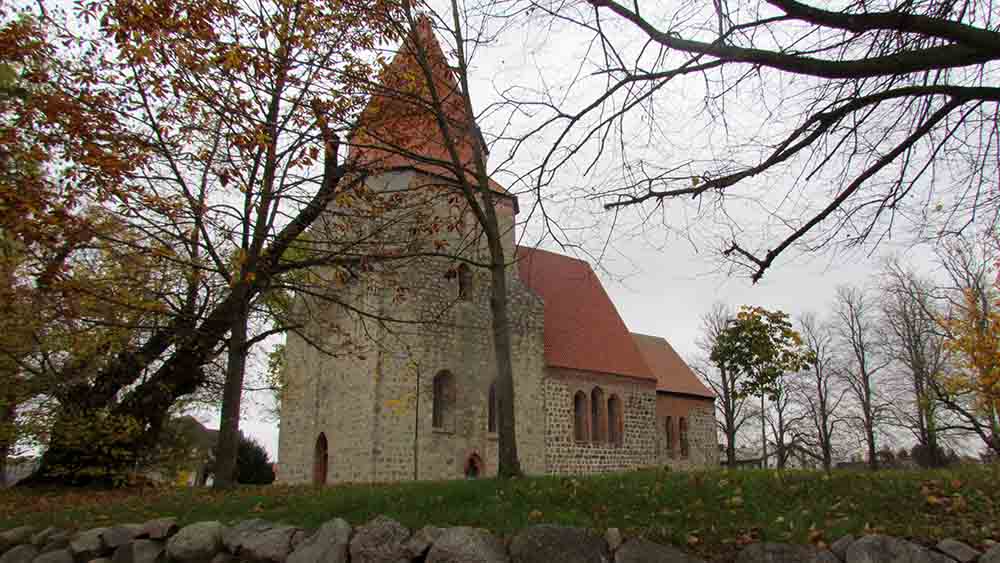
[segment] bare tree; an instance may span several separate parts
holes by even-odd
[[[703,357],[695,366],[695,370],[716,395],[715,405],[717,413],[716,421],[719,431],[725,436],[727,467],[734,467],[736,460],[736,447],[737,435],[752,413],[746,408],[747,398],[738,392],[737,378],[724,367],[708,360],[720,334],[725,330],[734,313],[731,308],[722,303],[716,302],[702,317],[702,334],[697,343]]]
[[[757,280],[790,248],[812,251],[833,243],[850,245],[880,240],[904,221],[910,225],[934,220],[943,230],[962,230],[975,220],[993,221],[999,208],[993,187],[998,168],[995,114],[1000,97],[990,65],[1000,57],[1000,39],[992,5],[975,1],[851,3],[835,8],[791,0],[751,2],[704,2],[645,5],[617,0],[527,1],[534,15],[546,11],[563,26],[570,21],[588,44],[570,81],[534,100],[536,130],[551,128],[558,142],[534,172],[541,181],[577,160],[585,160],[590,172],[603,155],[619,173],[612,183],[605,177],[593,193],[612,209],[670,200],[675,208],[691,198],[696,225],[714,230],[723,254]],[[690,127],[670,128],[670,123],[694,114],[706,119],[698,124],[713,139],[703,155],[691,155]],[[926,200],[942,201],[940,212],[927,213]],[[755,209],[740,208],[748,197]],[[566,52],[563,41],[550,41]]]
[[[838,365],[833,327],[818,320],[816,316],[810,313],[802,316],[799,321],[804,342],[816,358],[810,370],[796,379],[795,391],[799,402],[804,406],[810,431],[804,432],[801,438],[802,451],[820,461],[824,469],[829,472],[832,467],[837,426],[845,423],[840,410],[847,393],[847,388],[839,384],[837,373]]]
[[[769,427],[774,440],[774,446],[775,465],[777,469],[785,469],[793,453],[801,450],[801,424],[808,418],[807,411],[801,407],[793,390],[797,385],[802,372],[785,374],[777,379],[765,415]]]
[[[893,260],[885,267],[885,281],[881,295],[882,311],[890,353],[902,368],[901,372],[905,387],[900,393],[893,393],[898,399],[893,402],[899,425],[911,432],[925,453],[925,463],[940,467],[945,461],[939,443],[939,404],[935,381],[940,375],[946,363],[944,339],[939,332],[933,309],[930,283]],[[912,396],[912,403],[900,400],[900,396]]]
[[[851,395],[860,411],[858,419],[863,433],[869,467],[874,470],[878,467],[876,439],[879,425],[884,419],[888,406],[877,391],[880,374],[891,362],[881,345],[876,308],[869,293],[859,288],[845,286],[838,288],[835,307],[836,329],[839,337],[848,350],[849,361],[842,373]]]

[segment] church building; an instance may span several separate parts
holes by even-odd
[[[498,412],[491,320],[489,270],[476,265],[487,261],[489,255],[479,229],[454,181],[452,158],[456,153],[469,165],[477,146],[484,148],[478,129],[464,108],[457,81],[426,17],[380,77],[387,93],[373,95],[351,139],[349,160],[375,172],[365,178],[365,189],[393,201],[420,202],[420,211],[408,203],[404,219],[383,231],[368,225],[364,233],[405,233],[398,244],[407,248],[444,249],[448,252],[417,252],[395,265],[391,275],[377,270],[337,282],[336,299],[322,300],[300,295],[298,309],[308,311],[304,328],[287,336],[284,365],[285,389],[281,398],[278,482],[319,484],[472,478],[496,475]],[[664,338],[630,332],[590,265],[580,259],[516,244],[514,225],[519,208],[517,196],[490,180],[507,260],[517,445],[522,469],[528,474],[584,474],[669,465],[680,469],[718,466],[714,397]],[[419,80],[422,68],[431,68],[440,104],[454,133],[452,150],[447,150],[436,117],[400,91],[424,97],[430,89]],[[330,212],[326,225],[342,221],[344,214]],[[345,337],[355,342],[352,353],[342,352]],[[435,228],[415,228],[429,219]],[[393,214],[382,211],[378,222]]]

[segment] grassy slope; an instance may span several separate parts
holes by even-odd
[[[226,494],[190,489],[96,492],[49,492],[0,490],[0,529],[25,524],[85,528],[110,523],[138,522],[164,515],[176,516],[184,523],[212,519],[227,521],[258,517],[312,528],[337,515],[357,525],[378,514],[388,514],[414,529],[426,524],[480,526],[504,535],[533,523],[548,522],[595,528],[619,527],[628,535],[643,535],[655,541],[677,544],[706,556],[726,556],[748,541],[831,542],[844,533],[878,532],[931,541],[953,536],[979,546],[984,539],[1000,540],[1000,466],[929,472],[838,472],[829,477],[819,473],[758,471],[678,473],[652,470],[583,478],[543,477],[500,483],[491,480],[408,483],[389,485],[346,485],[320,489],[309,487],[251,487]]]

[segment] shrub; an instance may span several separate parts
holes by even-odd
[[[241,434],[238,447],[237,460],[237,482],[241,484],[271,484],[276,479],[271,462],[265,448],[253,439]]]

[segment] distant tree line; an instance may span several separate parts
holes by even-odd
[[[996,282],[996,237],[975,241],[955,237],[941,242],[935,250],[937,277],[926,275],[900,259],[887,260],[869,285],[839,287],[826,313],[804,312],[784,328],[795,337],[777,348],[771,341],[756,345],[800,355],[762,379],[752,366],[735,363],[731,342],[732,332],[747,316],[787,318],[784,313],[745,307],[738,311],[719,303],[704,315],[697,371],[716,393],[717,422],[729,465],[734,464],[740,444],[766,456],[769,466],[785,468],[796,460],[828,470],[838,462],[851,460],[859,454],[871,470],[909,460],[923,467],[938,467],[957,461],[959,452],[972,448],[983,461],[995,460],[1000,452],[1000,381],[1000,305]]]

